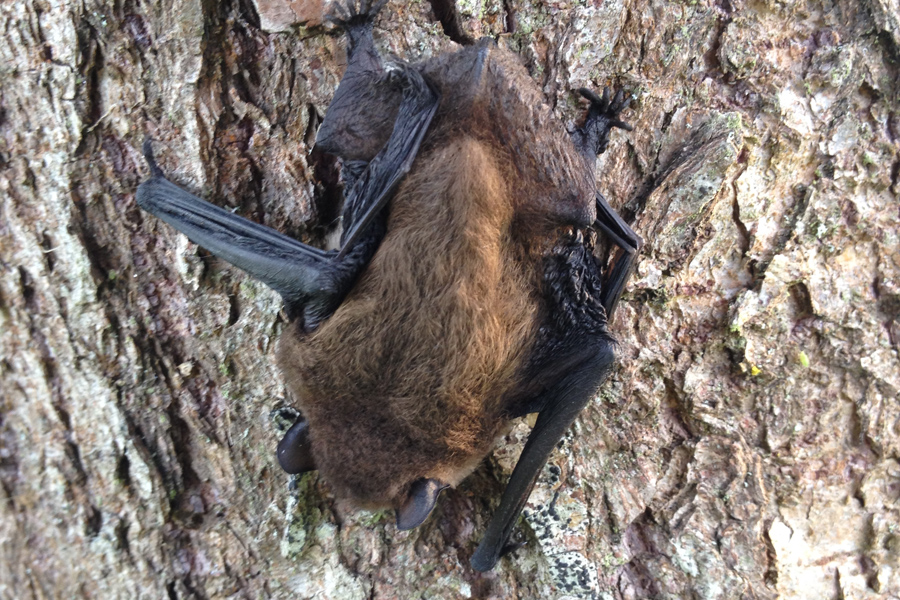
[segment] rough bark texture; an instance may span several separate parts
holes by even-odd
[[[293,479],[280,472],[273,454],[279,431],[269,412],[290,403],[272,359],[282,322],[276,295],[211,257],[135,206],[134,189],[147,173],[138,150],[145,133],[160,141],[158,157],[172,179],[252,218],[307,240],[322,237],[312,218],[328,214],[309,156],[315,125],[342,73],[343,41],[321,26],[322,3],[168,0],[162,2],[25,0],[0,4],[0,484],[0,595],[4,598],[710,598],[900,598],[900,238],[898,189],[900,7],[896,0],[840,0],[836,2],[608,0],[557,2],[494,0],[460,2],[462,30],[474,37],[499,34],[520,54],[561,118],[574,118],[580,107],[571,89],[615,83],[634,91],[633,134],[617,133],[599,165],[600,187],[646,240],[639,269],[612,326],[621,341],[620,366],[553,458],[529,503],[524,547],[487,574],[473,573],[467,563],[525,438],[524,422],[465,484],[444,494],[432,519],[412,532],[397,532],[390,514],[341,511],[315,474]],[[375,31],[383,48],[410,59],[453,48],[428,3],[391,1]]]

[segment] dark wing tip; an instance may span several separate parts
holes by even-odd
[[[495,547],[486,546],[483,541],[478,547],[470,559],[470,563],[473,569],[480,572],[486,572],[492,570],[500,558],[500,550]]]
[[[153,151],[152,144],[153,141],[151,137],[147,136],[144,140],[142,146],[142,150],[151,172],[151,177],[161,177],[164,175],[156,162]]]

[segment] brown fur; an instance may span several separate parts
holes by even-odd
[[[533,350],[544,304],[539,294],[543,255],[559,236],[553,231],[593,222],[593,183],[588,167],[544,104],[540,93],[514,54],[487,43],[434,59],[418,67],[441,92],[441,104],[412,169],[392,201],[386,235],[369,266],[335,313],[310,335],[297,324],[282,338],[278,358],[296,401],[308,421],[315,464],[336,495],[363,507],[399,507],[406,499],[411,482],[428,477],[456,486],[486,456],[507,425],[509,410],[534,390],[527,390],[523,370]]]
[[[596,216],[593,200],[594,194],[593,163],[588,164],[576,150],[562,125],[546,106],[541,93],[516,54],[487,42],[454,53],[441,55],[422,65],[422,72],[441,89],[442,103],[426,140],[431,145],[439,144],[464,132],[491,146],[499,163],[505,166],[507,187],[515,214],[514,230],[516,237],[542,241],[555,240],[553,231],[562,225],[591,226]]]
[[[296,329],[283,338],[279,360],[309,426],[317,468],[338,496],[364,506],[398,506],[404,499],[410,484],[423,476],[456,485],[485,457],[505,425],[503,400],[514,386],[515,372],[529,352],[534,338],[538,301],[533,295],[533,273],[519,261],[510,238],[514,212],[504,174],[490,146],[465,136],[421,156],[392,203],[388,231],[376,255],[355,288],[330,319],[309,336]]]

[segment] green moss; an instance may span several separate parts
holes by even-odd
[[[729,129],[739,131],[743,128],[742,117],[740,113],[736,112],[731,112],[726,114],[726,125]]]
[[[619,567],[628,562],[628,559],[622,559],[615,556],[614,554],[609,553],[604,555],[600,558],[600,563],[602,567],[606,570],[611,570]]]
[[[258,288],[254,282],[248,278],[244,278],[241,282],[239,287],[242,295],[246,296],[249,299],[253,299],[257,298],[258,294]]]
[[[281,542],[281,555],[287,558],[292,558],[297,556],[302,552],[307,540],[307,533],[302,520],[297,519],[291,522],[287,527]]]
[[[359,523],[365,527],[370,528],[385,522],[391,522],[393,516],[389,510],[379,510],[381,511],[368,512],[368,511],[359,513]]]

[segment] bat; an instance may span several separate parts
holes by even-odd
[[[372,22],[387,0],[337,3],[332,18],[348,37],[348,66],[319,129],[315,146],[341,160],[344,195],[340,249],[327,251],[310,246],[201,200],[167,180],[155,161],[149,139],[143,145],[152,176],[137,189],[138,204],[197,243],[282,294],[289,323],[279,343],[278,363],[301,414],[277,446],[277,460],[288,474],[318,470],[336,496],[363,508],[394,508],[398,529],[411,529],[426,521],[443,489],[457,485],[477,467],[516,417],[537,412],[537,419],[496,510],[470,562],[475,570],[489,571],[510,548],[509,539],[539,473],[555,445],[606,378],[614,362],[614,340],[607,327],[643,243],[597,191],[593,171],[596,157],[606,149],[612,128],[632,129],[618,117],[631,101],[621,92],[578,90],[590,103],[582,125],[568,133],[550,114],[539,91],[516,56],[488,39],[416,64],[382,58],[373,45]],[[599,233],[618,248],[608,266],[593,255]]]

